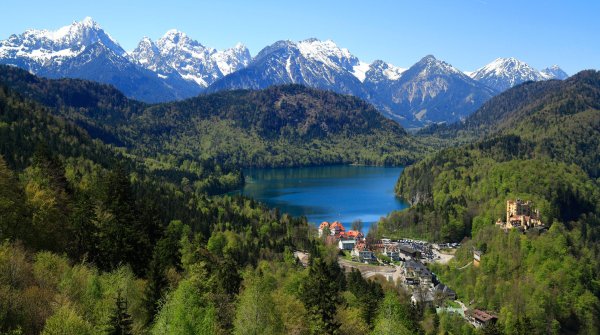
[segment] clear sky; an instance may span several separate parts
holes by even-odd
[[[415,0],[409,1],[355,0],[257,0],[181,1],[177,0],[147,1],[128,0],[60,1],[30,1],[4,1],[0,15],[0,39],[6,39],[9,35],[33,28],[53,30],[88,16],[93,18],[127,50],[132,50],[144,35],[155,40],[174,27],[207,46],[223,49],[242,41],[255,56],[263,47],[281,39],[300,40],[312,37],[334,40],[339,46],[347,48],[360,59],[367,62],[380,59],[402,67],[408,67],[427,54],[431,54],[465,71],[476,69],[498,57],[516,57],[539,69],[557,63],[570,74],[586,68],[600,69],[600,0]]]

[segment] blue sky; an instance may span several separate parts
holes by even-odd
[[[514,56],[539,69],[557,63],[570,74],[586,68],[600,69],[600,1],[454,0],[425,0],[403,1],[352,0],[252,1],[179,1],[175,0],[149,1],[111,0],[95,1],[5,1],[0,18],[0,39],[4,39],[13,33],[19,33],[28,28],[55,29],[90,15],[127,50],[132,50],[144,35],[156,40],[169,29],[177,28],[205,45],[220,49],[233,46],[238,42],[245,43],[254,56],[262,47],[281,39],[300,40],[311,37],[334,40],[339,46],[347,48],[364,62],[379,59],[407,68],[427,54],[432,54],[463,70],[473,70],[499,57]]]

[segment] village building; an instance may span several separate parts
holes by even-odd
[[[338,248],[341,250],[346,250],[350,251],[354,249],[355,246],[357,241],[354,239],[340,239],[338,243]]]
[[[400,261],[400,257],[399,248],[390,244],[391,245],[385,245],[384,249],[383,254],[388,257],[393,261]]]
[[[489,324],[495,323],[498,319],[497,316],[490,312],[483,311],[478,309],[474,309],[472,310],[468,310],[465,314],[468,320],[474,327],[479,328],[485,327]]]
[[[331,223],[325,221],[320,224],[318,231],[318,236],[321,238],[327,238],[326,242],[331,243],[329,244],[337,243],[340,249],[345,250],[353,250],[350,244],[354,244],[358,241],[364,239],[364,236],[362,232],[354,230],[346,230],[342,223],[338,221]],[[355,241],[351,242],[338,243],[340,241]]]
[[[408,246],[404,245],[400,245],[399,248],[399,253],[401,257],[406,258],[416,259],[420,257],[420,252]]]
[[[428,286],[432,284],[433,280],[433,274],[426,266],[419,262],[411,260],[406,260],[403,264],[402,268],[406,283],[410,285],[415,285]]]
[[[441,283],[439,283],[435,286],[434,291],[434,295],[437,301],[442,301],[446,299],[452,300],[456,300],[457,297],[455,291],[454,291],[447,286]]]
[[[514,200],[507,200],[506,211],[506,221],[497,220],[496,225],[498,225],[505,229],[511,229],[516,228],[524,231],[537,226],[542,226],[541,216],[539,210],[534,208],[533,202],[529,201],[524,201],[520,199]]]
[[[476,268],[477,267],[480,265],[482,252],[479,250],[474,250],[473,253],[473,264]]]
[[[429,290],[420,290],[418,289],[414,291],[413,292],[411,296],[411,302],[416,305],[421,304],[426,306],[430,306],[431,305],[435,302],[435,298],[433,292]]]
[[[370,251],[367,247],[366,243],[363,241],[359,241],[355,246],[351,253],[352,258],[356,260],[357,261],[364,263],[377,263],[377,259],[373,251]]]

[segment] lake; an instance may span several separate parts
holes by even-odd
[[[405,208],[409,205],[395,196],[394,191],[394,186],[403,169],[402,167],[383,167],[338,165],[315,167],[255,169],[245,170],[246,184],[240,193],[260,201],[271,207],[278,207],[282,213],[288,213],[295,216],[306,216],[309,222],[319,224],[323,221],[341,221],[349,230],[351,221],[359,219],[364,222],[364,232],[366,233],[371,223],[376,222],[391,211]]]

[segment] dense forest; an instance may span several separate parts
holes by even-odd
[[[438,265],[434,269],[443,281],[455,288],[463,299],[480,308],[496,311],[499,315],[499,331],[508,334],[597,334],[600,327],[600,246],[600,71],[583,71],[564,81],[553,81],[522,84],[492,99],[462,124],[427,129],[427,136],[442,137],[446,136],[479,138],[472,143],[442,150],[406,169],[396,185],[396,192],[412,204],[406,211],[392,213],[379,223],[379,233],[388,236],[412,236],[438,241],[464,242],[454,260],[447,266]],[[494,226],[495,220],[505,218],[506,201],[515,197],[533,201],[549,231],[523,234],[516,231],[505,232]],[[469,266],[473,259],[473,250],[484,251],[480,267]]]
[[[410,334],[436,331],[435,313],[411,305],[406,293],[384,280],[366,281],[358,271],[344,273],[337,262],[337,249],[326,246],[304,218],[294,218],[244,197],[212,196],[243,182],[239,167],[223,158],[214,156],[179,158],[184,148],[159,147],[156,151],[170,154],[152,156],[151,133],[137,133],[142,128],[125,127],[134,121],[129,116],[143,117],[149,108],[168,114],[178,107],[169,105],[148,106],[126,99],[109,87],[83,81],[48,81],[8,68],[2,68],[14,85],[0,87],[0,334]],[[369,125],[387,130],[393,141],[407,136],[400,127],[375,115],[364,118],[361,103],[351,99],[292,86],[272,89],[284,95],[280,102],[309,99],[311,95],[320,94],[318,99],[355,111],[331,116],[336,119],[359,117],[355,127],[368,127],[361,133],[367,141],[379,141]],[[308,108],[304,125],[295,124],[294,130],[310,134],[314,123],[329,125]],[[308,266],[301,265],[293,255],[294,250],[306,250],[311,256]],[[374,155],[370,147],[352,142],[352,149]],[[332,127],[331,132],[342,135],[350,130]],[[202,97],[192,104],[226,97]],[[235,122],[265,123],[243,117]],[[260,93],[232,92],[241,96]],[[111,125],[111,120],[121,120],[119,125]],[[263,133],[264,138],[277,135]]]
[[[427,150],[425,146],[410,138],[400,125],[383,117],[374,107],[356,98],[294,85],[275,87],[257,91],[235,91],[212,94],[177,102],[149,105],[128,99],[112,87],[81,80],[66,79],[52,80],[37,77],[14,67],[0,66],[0,83],[28,98],[48,107],[51,113],[76,123],[92,136],[116,147],[126,148],[131,154],[154,160],[146,164],[158,168],[166,166],[202,175],[205,165],[216,162],[222,169],[229,170],[244,167],[297,166],[352,163],[378,165],[398,165],[412,162]]]
[[[371,106],[352,97],[290,85],[259,91],[234,91],[198,97],[180,102],[150,105],[127,99],[112,87],[81,80],[46,80],[11,67],[0,67],[0,334],[512,334],[598,334],[600,310],[600,158],[600,72],[584,71],[563,82],[525,83],[491,100],[461,125],[432,127],[414,137],[393,122],[385,119]],[[403,172],[395,191],[413,205],[407,210],[388,215],[369,236],[418,237],[438,241],[463,241],[452,262],[432,268],[469,305],[498,312],[499,322],[495,327],[476,329],[458,317],[411,303],[407,292],[381,277],[366,281],[358,271],[345,272],[337,262],[338,250],[325,244],[305,218],[295,218],[245,197],[220,195],[243,184],[242,167],[311,165],[341,163],[374,164],[406,164],[422,159]],[[547,232],[506,233],[492,224],[503,215],[507,198],[532,199],[549,228]],[[297,249],[311,254],[308,264],[302,265],[293,254]],[[481,267],[469,266],[475,249],[483,251]],[[451,144],[455,145],[420,159],[427,153]]]

